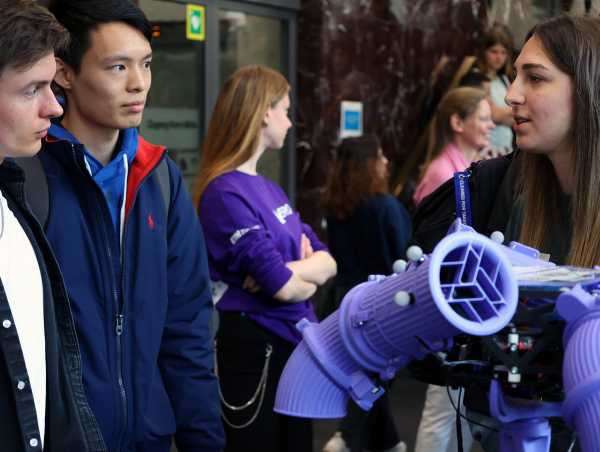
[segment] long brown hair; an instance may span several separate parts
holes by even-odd
[[[486,63],[485,52],[490,48],[498,44],[502,45],[507,50],[507,58],[504,66],[499,72],[504,75],[511,81],[514,77],[514,68],[513,64],[514,54],[514,43],[512,37],[507,29],[497,23],[485,33],[482,40],[482,44],[479,49],[477,56],[477,66],[482,73],[487,75],[488,69]]]
[[[246,66],[236,71],[226,82],[220,92],[204,140],[201,163],[197,178],[194,198],[197,206],[207,185],[218,176],[234,169],[251,158],[257,148],[264,118],[269,108],[273,108],[290,90],[289,84],[278,71],[259,66]]]
[[[451,125],[451,117],[455,114],[464,120],[476,111],[481,101],[486,99],[486,93],[482,89],[471,87],[458,87],[447,92],[440,102],[430,125],[429,135],[429,142],[426,157],[421,169],[419,180],[421,180],[430,164],[454,138],[454,131]]]
[[[328,214],[340,219],[345,218],[351,214],[359,202],[376,195],[388,192],[388,175],[382,173],[377,169],[379,154],[381,148],[379,140],[373,134],[360,137],[347,138],[342,141],[337,150],[324,197],[323,205]]]
[[[567,263],[589,267],[600,263],[600,90],[600,19],[589,17],[577,17],[562,15],[536,25],[528,34],[526,40],[534,36],[539,39],[546,54],[559,69],[571,77],[573,85],[573,120],[571,133],[573,148],[572,160],[573,166],[574,187],[571,198],[572,237]],[[558,216],[559,183],[550,160],[544,155],[522,153],[523,163],[520,178],[524,208],[524,217],[520,240],[528,245],[540,248],[549,241],[547,224]]]

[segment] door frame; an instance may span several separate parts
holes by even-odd
[[[249,1],[223,0],[159,0],[164,2],[184,4],[194,4],[204,6],[206,14],[206,27],[203,95],[204,123],[202,127],[206,128],[211,117],[212,111],[220,90],[219,57],[219,30],[218,13],[220,9],[234,10],[253,15],[282,20],[281,35],[282,46],[281,51],[282,70],[291,87],[290,100],[291,98],[290,118],[295,124],[297,115],[297,14],[300,7],[300,0],[253,0]],[[296,133],[294,127],[289,132],[281,162],[281,183],[291,202],[295,205],[296,193]]]

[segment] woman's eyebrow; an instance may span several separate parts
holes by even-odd
[[[520,68],[524,70],[541,69],[546,71],[550,70],[547,67],[542,64],[536,63],[526,63]]]

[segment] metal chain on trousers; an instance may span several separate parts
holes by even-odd
[[[265,361],[258,385],[252,397],[246,402],[241,405],[236,406],[229,403],[225,400],[222,392],[219,378],[217,352],[217,348],[215,345],[214,365],[218,383],[218,389],[221,402],[224,407],[234,412],[238,412],[250,407],[258,400],[256,410],[247,422],[240,424],[235,424],[229,420],[223,410],[221,416],[225,423],[233,429],[242,429],[247,427],[255,421],[261,410],[265,395],[270,361],[273,349],[271,344],[267,344],[265,351]]]

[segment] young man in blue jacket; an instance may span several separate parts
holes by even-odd
[[[210,292],[206,253],[202,232],[180,174],[163,147],[148,143],[137,133],[151,81],[151,26],[139,8],[128,0],[60,0],[50,4],[50,9],[71,34],[71,45],[58,53],[56,81],[65,99],[65,115],[51,127],[39,157],[48,182],[49,206],[44,228],[61,267],[73,309],[83,362],[83,377],[86,393],[110,451],[168,452],[174,437],[179,452],[219,452],[224,445],[217,385],[213,370],[213,343],[208,329],[213,310]]]
[[[67,43],[68,34],[48,11],[31,0],[0,0],[0,451],[13,452],[37,451],[56,452],[72,451],[91,452],[105,451],[100,432],[87,403],[81,380],[81,362],[67,295],[58,268],[41,228],[26,205],[23,188],[24,174],[10,157],[30,157],[40,151],[41,139],[47,134],[51,118],[63,113],[50,87],[56,71],[54,51]]]

